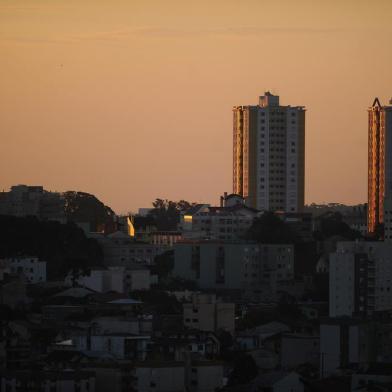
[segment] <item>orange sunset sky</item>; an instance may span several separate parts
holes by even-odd
[[[133,0],[0,0],[0,189],[6,190],[13,184],[41,185],[50,190],[80,190],[92,193],[119,213],[148,206],[155,197],[217,203],[220,194],[232,188],[232,105],[256,104],[258,96],[269,90],[281,97],[282,104],[306,105],[306,202],[334,202],[357,203],[366,201],[367,179],[367,108],[377,95],[385,105],[392,95],[392,0],[310,0],[289,1],[240,0],[211,1]]]

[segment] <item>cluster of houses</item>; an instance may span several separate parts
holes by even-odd
[[[2,391],[100,392],[107,391],[171,392],[262,391],[366,391],[375,385],[381,391],[391,391],[392,307],[392,244],[388,242],[348,241],[338,237],[318,246],[314,262],[309,268],[294,244],[262,244],[246,240],[246,233],[261,212],[247,207],[239,196],[224,194],[219,207],[199,204],[182,213],[177,231],[159,231],[149,216],[119,217],[116,229],[109,232],[85,232],[102,247],[104,263],[98,267],[70,270],[60,279],[54,280],[47,276],[47,263],[33,254],[0,259],[0,301],[2,317],[0,343],[0,375]],[[290,213],[280,216],[306,243],[311,241],[315,223],[311,214]],[[171,262],[169,280],[182,283],[177,287],[165,287],[154,263],[164,253]],[[322,282],[326,283],[326,296],[319,295]]]

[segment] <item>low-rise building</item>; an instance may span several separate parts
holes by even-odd
[[[138,360],[143,361],[147,359],[147,354],[150,350],[151,342],[150,336],[143,336],[126,333],[107,333],[109,334],[95,335],[84,334],[73,338],[73,342],[77,350],[102,351],[112,354],[117,359],[121,359]]]
[[[392,243],[388,242],[360,242],[338,242],[336,252],[330,254],[329,273],[329,288],[330,308],[329,313],[330,317],[352,316],[356,315],[361,316],[368,316],[372,314],[376,311],[388,310],[392,309]]]
[[[283,334],[281,340],[281,368],[288,370],[295,369],[300,365],[307,364],[311,364],[317,367],[319,366],[320,348],[320,340],[319,336],[307,335],[295,333]]]
[[[151,233],[151,242],[156,245],[163,246],[170,248],[171,248],[175,245],[174,244],[182,240],[182,233],[179,231],[156,231]]]
[[[376,353],[375,326],[372,322],[344,317],[324,320],[320,326],[320,378],[339,375],[351,366],[355,366],[359,368],[366,366],[370,363],[374,362],[376,358]]]
[[[154,337],[153,344],[153,353],[154,357],[159,357],[164,360],[181,361],[190,355],[197,356],[207,359],[214,359],[220,354],[220,343],[215,333],[207,331],[185,329],[185,330],[177,332],[172,332],[162,331],[159,336]]]
[[[9,192],[0,192],[0,214],[18,216],[35,216],[40,219],[47,220],[53,220],[65,223],[65,199],[62,194],[55,192],[51,192],[44,190],[42,186],[15,185],[17,186],[12,186]]]
[[[27,281],[27,283],[33,283],[31,284],[46,282],[46,261],[41,261],[36,257],[14,257],[9,259],[5,259],[5,263],[9,265],[9,269],[11,273],[16,274],[23,274]]]
[[[352,374],[351,381],[351,392],[361,391],[365,392],[370,391],[382,391],[389,392],[392,388],[392,368],[390,364],[381,364],[375,363],[360,370],[356,373]]]
[[[125,267],[93,268],[87,272],[79,271],[78,272],[72,271],[65,277],[65,285],[70,286],[76,285],[90,289],[100,293],[110,292],[125,293],[135,290],[148,290],[151,286],[151,278],[150,269],[144,266],[136,265],[132,265]]]
[[[26,391],[34,391],[73,392],[88,392],[95,391],[95,373],[90,371],[65,369],[66,370],[48,371],[42,370],[38,371],[34,370],[24,370],[12,371],[7,370],[1,373],[1,390],[9,392]]]
[[[235,325],[235,307],[234,303],[225,303],[218,300],[215,294],[195,294],[192,299],[192,303],[187,303],[183,304],[183,319],[185,327],[205,331],[217,331],[221,329],[225,330],[231,333],[234,333]]]
[[[185,279],[196,281],[200,289],[235,289],[258,294],[265,299],[269,297],[274,300],[279,289],[278,283],[294,279],[294,249],[292,245],[280,244],[275,245],[240,242],[202,241],[189,241],[175,243],[174,252],[175,258],[173,275]]]
[[[176,392],[183,392],[185,389],[185,368],[183,362],[156,362],[152,363],[148,361],[139,363],[135,366],[134,377],[134,388],[139,392],[169,392],[167,391]]]
[[[223,386],[223,367],[222,363],[215,361],[159,361],[152,362],[147,361],[135,364],[135,389],[139,392],[181,392],[185,391],[196,392],[213,392]]]
[[[102,247],[104,255],[104,264],[107,266],[121,266],[125,267],[136,264],[148,265],[152,265],[156,256],[163,253],[167,250],[167,246],[153,244],[145,242],[140,242],[121,231],[118,231],[108,235],[99,234],[94,237]]]
[[[219,207],[213,207],[208,204],[197,204],[181,214],[180,225],[183,237],[187,239],[207,239],[234,240],[243,238],[252,224],[255,217],[259,216],[261,212],[245,205],[245,201],[241,196],[233,194],[229,195],[226,193],[221,198],[221,203]]]

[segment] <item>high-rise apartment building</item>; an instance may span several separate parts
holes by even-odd
[[[259,98],[259,104],[255,106],[234,106],[233,111],[233,192],[244,197],[248,206],[261,210],[300,212],[304,205],[304,172],[305,150],[305,109],[301,106],[280,106],[279,97],[267,92]]]
[[[368,135],[368,233],[374,233],[379,225],[385,223],[386,234],[385,232],[386,239],[391,234],[389,228],[392,217],[391,212],[389,208],[383,209],[391,204],[387,199],[392,198],[392,106],[382,106],[377,97],[368,111],[368,126],[369,130]]]

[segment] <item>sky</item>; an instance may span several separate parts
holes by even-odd
[[[306,202],[339,202],[351,204],[365,202],[367,197],[367,110],[376,95],[386,105],[392,95],[392,1],[388,0],[267,0],[200,0],[196,1],[178,0],[0,0],[0,190],[7,190],[13,184],[43,185],[46,189],[55,191],[78,190],[92,193],[119,213],[135,211],[140,207],[149,207],[155,198],[182,199],[217,204],[221,194],[232,191],[232,106],[257,104],[258,97],[268,90],[280,96],[282,105],[306,106]]]

